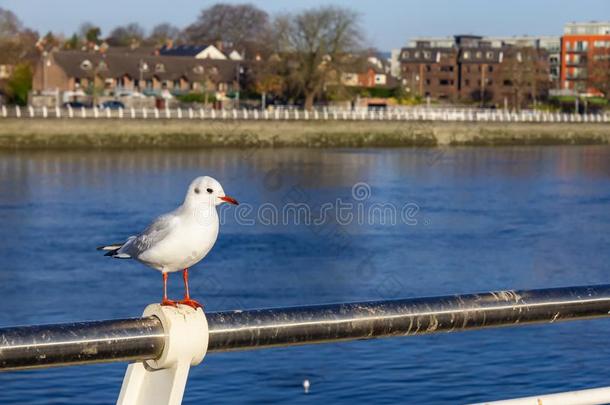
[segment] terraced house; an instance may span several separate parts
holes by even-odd
[[[164,91],[175,95],[196,91],[213,92],[220,100],[238,87],[238,62],[230,59],[222,60],[190,58],[114,52],[107,53],[72,51],[56,51],[43,56],[38,62],[33,79],[33,89],[35,93],[52,92],[74,94],[78,93],[91,94],[95,91],[109,95],[127,94],[136,92],[148,95],[161,95]]]

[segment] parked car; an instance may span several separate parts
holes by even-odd
[[[90,106],[84,103],[76,101],[70,101],[72,102],[67,102],[63,104],[63,108],[81,109],[82,108],[89,108]]]
[[[98,106],[101,109],[109,109],[113,110],[124,109],[125,105],[121,102],[116,100],[110,100],[102,103]]]

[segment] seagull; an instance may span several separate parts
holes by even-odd
[[[188,269],[203,259],[209,252],[215,244],[219,230],[219,218],[215,207],[223,203],[239,205],[235,199],[226,195],[220,183],[212,177],[202,176],[193,180],[189,187],[182,205],[170,212],[157,217],[144,231],[137,235],[129,237],[125,242],[101,246],[96,249],[108,252],[104,255],[119,259],[133,259],[161,272],[163,279],[163,297],[161,305],[168,306],[187,305],[196,309],[202,306],[190,297],[188,282]],[[180,301],[169,300],[167,296],[167,285],[168,273],[182,270],[185,292],[184,299]]]

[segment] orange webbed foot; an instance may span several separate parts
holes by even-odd
[[[165,299],[163,299],[161,303],[161,306],[166,306],[177,307],[178,302],[173,300]]]
[[[195,309],[200,308],[204,309],[203,308],[203,307],[200,303],[195,300],[188,298],[186,298],[178,302],[180,304],[189,306]]]

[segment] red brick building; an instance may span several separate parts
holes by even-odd
[[[577,93],[600,94],[600,90],[592,87],[590,83],[591,75],[595,68],[595,64],[603,60],[604,56],[610,55],[610,22],[592,22],[588,23],[574,23],[566,24],[562,38],[561,61],[561,88],[567,90],[571,90]]]
[[[402,49],[400,56],[403,82],[408,92],[421,97],[428,97],[438,100],[473,102],[483,105],[501,107],[506,103],[512,107],[521,106],[541,96],[550,87],[551,79],[548,54],[544,49],[530,46],[522,47],[489,41],[479,36],[464,35],[451,38],[435,38],[417,40],[408,47]]]

